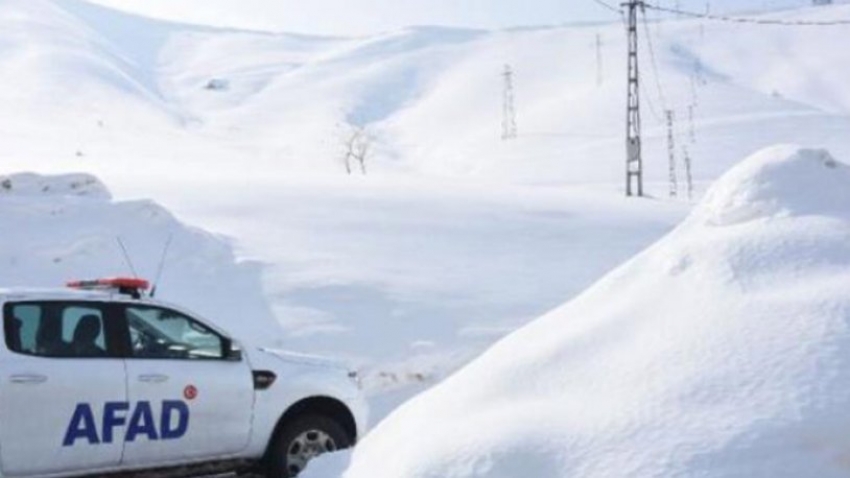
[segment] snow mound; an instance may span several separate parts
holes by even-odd
[[[709,190],[696,216],[709,223],[720,225],[727,225],[767,217],[812,213],[845,215],[850,201],[850,190],[846,187],[850,179],[850,170],[840,164],[825,150],[800,149],[784,145],[765,149],[731,170],[724,179]]]
[[[106,186],[93,176],[82,174],[48,176],[26,173],[0,177],[0,222],[6,225],[0,239],[0,287],[60,287],[69,280],[137,274],[155,280],[166,244],[171,242],[158,286],[158,298],[179,304],[213,321],[239,338],[258,345],[277,345],[282,331],[273,318],[262,292],[260,266],[255,264],[237,261],[230,243],[226,240],[182,223],[164,208],[150,201],[112,201]],[[119,237],[133,264],[127,264],[118,241]]]
[[[405,404],[372,431],[355,451],[344,478],[577,477],[659,477],[682,476],[741,477],[844,477],[850,473],[850,331],[850,210],[847,206],[850,170],[824,152],[781,147],[755,154],[720,179],[692,216],[670,235],[607,276],[576,299],[499,342],[485,354],[435,388]]]
[[[351,449],[323,455],[320,459],[312,460],[307,468],[299,476],[302,478],[326,478],[335,476],[339,476],[343,472],[350,462]]]
[[[111,199],[111,194],[105,185],[94,176],[87,174],[69,174],[46,176],[30,173],[21,173],[5,176],[0,176],[0,195],[49,196],[82,196],[106,200]]]

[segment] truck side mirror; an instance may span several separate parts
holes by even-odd
[[[241,348],[238,343],[235,342],[231,339],[227,338],[223,340],[222,349],[223,347],[223,356],[224,360],[236,362],[242,361],[243,357]]]

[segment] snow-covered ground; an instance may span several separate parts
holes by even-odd
[[[404,384],[433,381],[477,354],[486,346],[532,318],[584,289],[600,276],[669,230],[684,214],[685,206],[656,201],[643,204],[630,202],[613,192],[574,188],[564,190],[520,187],[487,187],[372,181],[357,184],[283,183],[253,187],[269,204],[234,198],[192,215],[242,234],[244,249],[270,252],[262,258],[273,263],[265,275],[266,288],[275,312],[287,334],[285,346],[299,350],[344,356],[365,368],[369,390],[392,390]],[[403,395],[377,405],[379,417]]]
[[[850,302],[846,289],[850,276],[850,166],[835,161],[826,151],[780,147],[761,152],[730,171],[711,188],[703,201],[678,229],[601,280],[574,300],[502,340],[460,372],[399,408],[357,447],[344,478],[375,477],[624,477],[710,476],[715,477],[840,477],[848,475],[850,374]],[[342,455],[320,465],[328,478],[346,459]]]
[[[31,171],[48,174],[84,171],[101,179],[119,200],[93,206],[104,215],[74,209],[80,223],[25,212],[78,198],[23,198],[22,214],[37,222],[24,233],[70,228],[72,238],[4,245],[0,256],[52,256],[51,250],[73,251],[81,237],[95,237],[100,245],[60,267],[34,263],[25,273],[0,271],[8,282],[55,286],[69,277],[126,272],[114,243],[119,233],[138,259],[140,274],[151,275],[170,231],[190,230],[173,218],[159,226],[120,211],[139,207],[138,198],[152,198],[182,221],[222,235],[204,247],[189,238],[165,268],[162,293],[234,328],[254,331],[265,326],[270,313],[282,326],[282,335],[264,334],[262,339],[294,350],[339,355],[364,368],[380,417],[409,395],[405,385],[428,386],[509,332],[568,299],[672,229],[692,207],[686,199],[667,200],[666,134],[661,109],[675,109],[677,153],[687,146],[698,188],[752,152],[780,141],[829,147],[838,157],[849,157],[850,91],[845,85],[849,51],[839,48],[847,27],[802,29],[672,21],[640,27],[651,39],[657,69],[643,41],[645,155],[649,190],[655,199],[626,201],[622,196],[625,40],[620,23],[492,32],[419,26],[360,38],[335,38],[217,29],[154,21],[74,0],[1,0],[0,5],[0,105],[0,138],[3,172]],[[364,128],[374,140],[367,176],[345,175],[343,142],[355,127]],[[502,73],[505,63],[513,66],[519,138],[501,142]],[[779,18],[825,19],[850,17],[850,6],[774,13]],[[601,64],[597,64],[596,35],[601,39]]]

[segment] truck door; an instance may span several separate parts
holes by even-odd
[[[139,304],[124,304],[123,309],[128,331],[130,353],[127,362],[129,401],[150,409],[139,413],[149,415],[153,420],[140,419],[141,426],[130,425],[133,440],[126,440],[123,465],[165,465],[189,461],[236,456],[246,448],[250,437],[254,395],[252,374],[249,365],[240,356],[231,354],[228,346],[229,340],[202,323],[180,312],[162,307]]]
[[[103,470],[117,467],[120,463],[123,447],[123,431],[120,426],[126,404],[126,376],[118,345],[112,341],[114,326],[104,314],[105,308],[99,303],[50,301],[38,302],[6,303],[3,310],[5,344],[0,351],[2,385],[0,391],[0,456],[3,476],[21,476]]]

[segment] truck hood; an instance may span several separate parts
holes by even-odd
[[[264,348],[258,348],[262,352],[277,357],[287,362],[302,365],[338,370],[350,373],[350,369],[341,361],[326,357],[306,354],[276,349]]]

